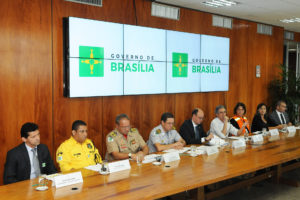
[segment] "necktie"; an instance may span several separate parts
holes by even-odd
[[[36,177],[38,177],[40,175],[40,171],[39,162],[36,151],[38,150],[35,148],[34,148],[31,150],[33,154],[33,160],[32,158],[33,166],[33,170]]]
[[[195,138],[196,140],[200,139],[199,131],[199,127],[197,125],[195,128]]]
[[[281,116],[282,124],[286,124],[285,119],[282,113],[279,115]]]

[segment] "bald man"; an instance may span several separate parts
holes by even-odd
[[[199,108],[195,108],[192,112],[192,118],[184,121],[180,128],[180,134],[185,141],[186,141],[187,145],[190,144],[201,144],[211,140],[213,138],[213,134],[211,134],[207,135],[203,128],[201,123],[203,122],[204,116],[204,112]]]

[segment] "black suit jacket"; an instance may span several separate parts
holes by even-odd
[[[197,129],[198,128],[199,129],[200,139],[197,140],[195,137],[195,132],[193,124],[190,118],[189,120],[185,120],[183,124],[181,125],[180,130],[180,134],[182,138],[186,141],[187,145],[190,144],[201,144],[201,138],[206,137],[207,135],[203,129],[202,124],[198,125]]]
[[[7,184],[16,182],[24,180],[30,179],[31,168],[29,155],[24,142],[18,146],[8,151],[4,170],[4,174],[3,178],[4,180],[4,184]],[[56,173],[57,171],[55,167],[49,151],[47,146],[43,144],[39,144],[37,147],[37,151],[41,173],[42,174],[49,174]]]

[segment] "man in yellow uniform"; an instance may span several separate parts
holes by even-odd
[[[111,161],[112,160],[131,159],[136,160],[137,156],[141,160],[143,160],[144,156],[148,154],[149,150],[147,145],[142,137],[136,128],[131,128],[130,121],[129,117],[125,114],[121,114],[117,116],[115,121],[116,125],[116,129],[112,131],[107,135],[106,139],[107,151],[106,158]]]
[[[59,165],[62,172],[68,171],[72,169],[77,169],[85,167],[90,165],[94,165],[102,162],[101,157],[99,154],[98,150],[90,139],[87,139],[87,124],[83,121],[77,120],[72,123],[72,136],[67,140],[62,143],[57,150],[56,155],[56,159]]]

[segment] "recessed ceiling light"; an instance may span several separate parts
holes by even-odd
[[[219,7],[228,6],[232,6],[237,4],[237,2],[226,0],[209,0],[201,3],[205,4],[203,5],[214,7]]]
[[[293,18],[289,19],[287,19],[279,20],[284,23],[289,23],[300,22],[300,18]]]

